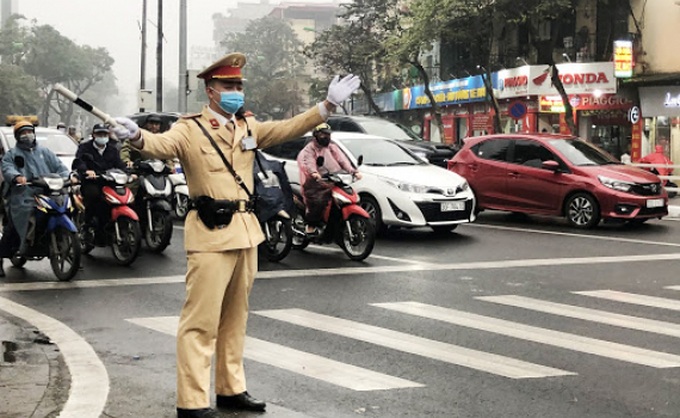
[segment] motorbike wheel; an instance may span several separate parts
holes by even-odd
[[[70,281],[77,273],[79,269],[81,260],[81,246],[78,234],[63,228],[57,228],[51,233],[50,252],[50,262],[53,272],[60,281]]]
[[[15,267],[20,268],[24,266],[26,264],[27,260],[24,256],[15,255],[10,258],[11,264]]]
[[[346,255],[353,261],[362,261],[370,255],[374,246],[376,238],[376,231],[374,222],[367,218],[356,215],[352,215],[343,223],[341,246]]]
[[[303,250],[310,244],[310,240],[306,236],[304,232],[305,230],[305,222],[303,217],[300,213],[296,213],[292,223],[292,248],[299,250]]]
[[[139,222],[127,217],[120,217],[115,221],[118,226],[121,239],[119,241],[115,235],[115,231],[112,241],[112,249],[113,255],[118,264],[126,266],[131,264],[138,256],[141,245],[141,234]]]
[[[152,210],[151,214],[152,218],[152,224],[150,229],[148,224],[144,228],[144,238],[147,245],[151,251],[158,253],[162,252],[170,243],[173,231],[173,227],[172,220],[169,212],[158,210]]]
[[[293,233],[291,220],[277,215],[262,224],[262,229],[265,236],[265,240],[260,247],[266,259],[272,262],[277,262],[282,260],[290,253],[293,243]]]
[[[95,233],[93,228],[85,228],[84,221],[84,212],[80,211],[77,211],[74,217],[74,222],[78,231],[79,239],[78,239],[81,250],[81,254],[89,254],[93,250],[94,246],[94,233]]]
[[[177,193],[175,194],[174,203],[175,203],[174,210],[175,215],[178,219],[183,220],[185,219],[188,213],[189,207],[189,197],[183,194]]]

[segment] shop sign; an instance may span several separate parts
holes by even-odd
[[[463,103],[481,102],[486,100],[486,89],[480,75],[470,77],[432,84],[430,88],[436,102],[441,105],[447,105]],[[407,103],[407,95],[404,93],[404,109],[410,109],[430,107],[430,100],[425,93],[424,86],[420,85],[404,90],[410,90]]]
[[[680,115],[680,86],[653,86],[649,87],[639,87],[640,104],[640,108],[644,117],[650,117],[667,116],[672,117]]]
[[[628,119],[631,123],[632,124],[636,124],[640,121],[641,111],[640,113],[640,108],[637,106],[632,106],[629,111],[628,114]]]
[[[494,86],[494,91],[496,98],[500,99],[524,96],[528,95],[529,87],[530,67],[528,66],[521,67],[510,69],[503,69],[494,74],[495,79],[492,78]]]
[[[565,113],[565,107],[561,96],[557,95],[551,96],[541,96],[539,100],[539,111],[543,113]],[[570,96],[570,103],[573,109],[577,109],[579,106],[581,100],[579,96]]]
[[[614,42],[614,75],[618,78],[629,78],[633,76],[633,68],[634,64],[633,55],[633,42],[628,40],[618,40]]]
[[[591,95],[582,95],[580,103],[576,108],[579,110],[599,110],[622,109],[629,109],[634,103],[628,98],[616,95],[603,95],[599,96]]]
[[[604,94],[616,93],[617,89],[616,80],[614,76],[614,62],[596,62],[594,63],[566,63],[557,65],[559,76],[567,94],[571,95],[576,94],[590,94],[597,92]],[[530,82],[528,90],[528,95],[553,95],[557,92],[550,78],[551,67],[546,65],[544,66],[530,66]]]

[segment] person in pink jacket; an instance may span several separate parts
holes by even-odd
[[[314,127],[313,138],[299,153],[297,159],[300,175],[300,183],[302,187],[302,194],[305,202],[307,223],[306,232],[310,234],[316,233],[316,228],[322,223],[324,211],[328,204],[330,198],[332,185],[322,180],[322,175],[344,171],[353,174],[356,179],[360,179],[361,175],[335,143],[331,143],[331,128],[326,122]],[[323,165],[317,166],[317,157],[323,157]]]

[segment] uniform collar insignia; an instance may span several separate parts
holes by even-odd
[[[212,128],[215,129],[219,128],[219,123],[216,119],[212,118],[214,119],[210,119],[209,121]]]

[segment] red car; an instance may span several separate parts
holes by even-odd
[[[591,228],[596,226],[601,219],[613,219],[641,223],[652,218],[661,218],[668,214],[668,197],[658,176],[644,170],[623,164],[603,150],[581,139],[571,136],[544,134],[500,134],[469,138],[463,147],[448,163],[448,169],[467,179],[476,196],[479,210],[488,209],[534,214],[562,216],[573,226],[579,228]]]

